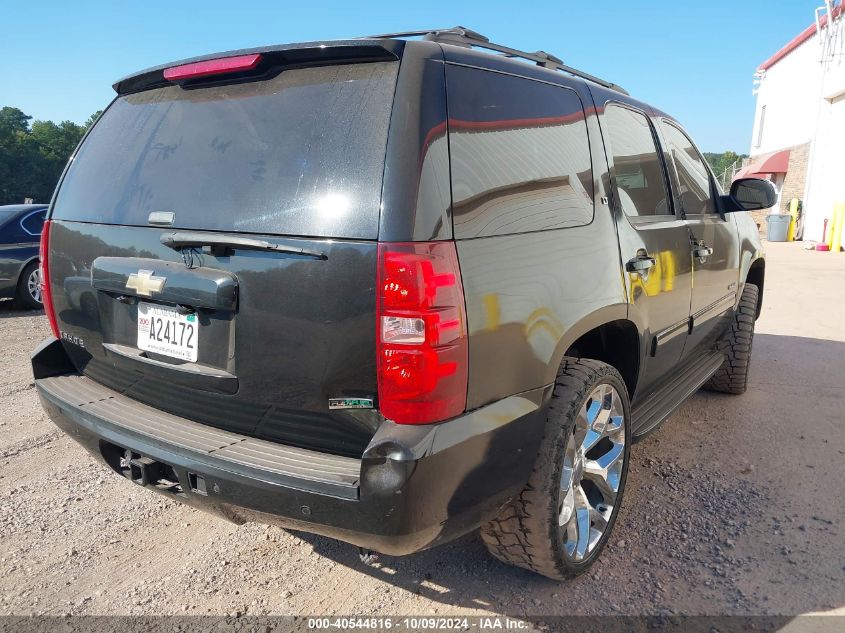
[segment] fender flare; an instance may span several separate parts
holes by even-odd
[[[629,305],[625,303],[616,303],[607,305],[585,315],[575,323],[568,327],[558,342],[549,364],[549,370],[550,374],[547,378],[547,385],[554,382],[559,368],[566,353],[577,340],[587,333],[601,326],[617,321],[629,321],[641,332],[636,322],[629,317]],[[642,347],[638,340],[638,347]]]

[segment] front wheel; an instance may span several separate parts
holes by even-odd
[[[751,358],[755,321],[757,310],[759,291],[757,286],[746,282],[730,327],[724,334],[718,344],[725,357],[724,362],[703,387],[707,390],[739,395],[746,391]]]
[[[586,359],[565,359],[557,378],[540,451],[528,484],[521,494],[504,508],[500,516],[481,528],[481,536],[488,549],[496,558],[557,580],[570,578],[586,570],[598,558],[612,531],[622,499],[628,467],[631,440],[630,423],[630,408],[626,386],[616,369],[602,362]]]
[[[41,309],[43,306],[40,271],[38,262],[36,261],[27,265],[22,272],[18,285],[16,296],[16,302],[25,309],[34,310]]]

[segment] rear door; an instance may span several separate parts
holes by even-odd
[[[655,132],[647,115],[635,107],[619,103],[608,103],[605,107],[602,122],[616,201],[621,257],[625,266],[632,317],[644,331],[644,339],[638,395],[646,394],[675,369],[682,355],[687,336],[692,279],[688,228],[682,217],[676,216],[670,195],[666,170],[657,145]]]
[[[700,346],[714,343],[729,322],[728,318],[736,302],[738,285],[739,261],[738,232],[732,215],[719,215],[716,198],[716,186],[703,158],[687,134],[675,123],[661,118],[658,123],[669,165],[675,183],[676,199],[683,211],[690,234],[690,248],[693,270],[693,282],[690,312],[690,333],[685,353],[694,353]]]
[[[249,81],[165,86],[119,97],[101,117],[77,153],[59,189],[52,215],[50,268],[55,307],[65,345],[78,367],[92,378],[150,405],[214,426],[293,445],[359,456],[378,424],[374,411],[330,408],[332,398],[368,403],[376,399],[375,340],[375,280],[381,187],[386,140],[399,62],[382,61],[278,70]]]

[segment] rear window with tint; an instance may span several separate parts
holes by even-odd
[[[447,66],[454,230],[456,237],[468,238],[562,228],[589,224],[593,217],[593,189],[590,150],[583,106],[577,93],[568,88],[492,72],[455,66]]]
[[[286,70],[270,80],[187,90],[174,85],[118,98],[101,117],[79,151],[59,190],[53,218],[110,224],[147,225],[150,212],[174,212],[174,227],[245,232],[371,239],[377,237],[385,145],[398,65],[395,61]]]

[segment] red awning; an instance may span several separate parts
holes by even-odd
[[[787,149],[757,157],[754,160],[744,167],[735,175],[734,179],[780,173],[786,173],[788,169],[790,150]]]

